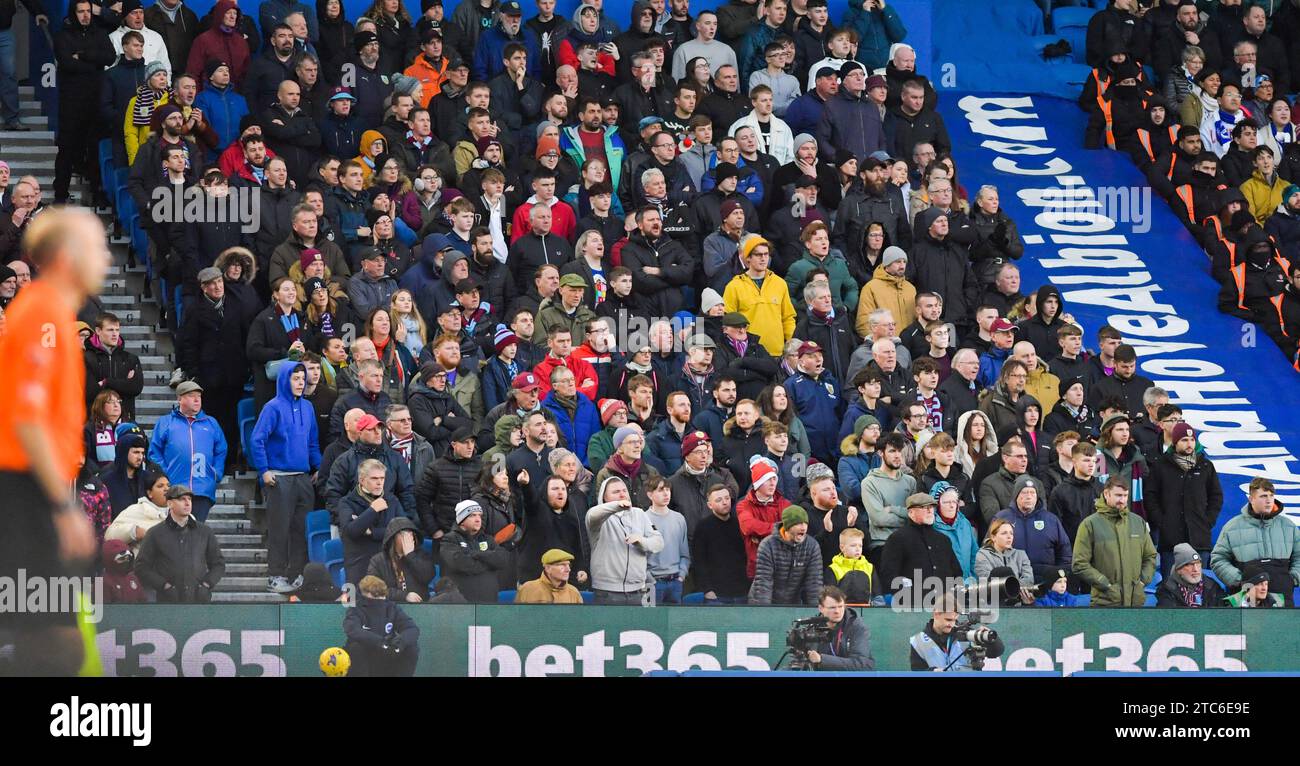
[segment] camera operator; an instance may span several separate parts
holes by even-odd
[[[870,632],[865,623],[859,619],[855,611],[846,607],[846,594],[836,586],[825,586],[820,590],[818,606],[820,614],[827,619],[830,632],[829,639],[814,650],[808,651],[808,660],[818,671],[871,671],[876,666],[870,650]]]
[[[957,640],[953,633],[958,624],[957,599],[951,594],[945,594],[936,605],[931,619],[921,632],[911,637],[909,642],[911,647],[910,662],[912,671],[967,672],[977,669],[972,665],[971,642]],[[1004,643],[993,633],[983,645],[987,657],[997,658],[1005,651]],[[980,627],[972,629],[986,631],[989,629]]]

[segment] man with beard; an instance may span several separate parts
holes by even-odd
[[[352,91],[357,100],[353,110],[357,115],[361,124],[367,126],[379,126],[383,121],[384,105],[392,91],[392,87],[388,80],[388,75],[380,71],[380,46],[378,37],[374,32],[364,31],[356,33],[354,40],[354,54],[344,66],[347,72],[349,63],[356,79]]]
[[[1168,578],[1178,548],[1187,545],[1198,555],[1197,560],[1209,560],[1212,531],[1223,504],[1223,492],[1215,466],[1198,448],[1195,432],[1186,422],[1179,422],[1172,430],[1173,447],[1154,461],[1144,487],[1145,507],[1149,521],[1158,534],[1162,577]]]
[[[635,291],[650,314],[656,316],[671,317],[681,308],[682,298],[680,288],[690,283],[694,276],[695,260],[680,243],[663,235],[663,220],[659,209],[652,205],[645,205],[636,214],[637,231],[632,234],[622,250],[623,264],[632,271]],[[671,140],[667,133],[660,133],[655,139]]]
[[[863,185],[854,187],[841,201],[835,220],[832,244],[843,252],[847,261],[862,269],[862,254],[866,231],[871,223],[880,223],[884,229],[886,241],[909,252],[912,246],[912,233],[903,199],[898,187],[888,181],[888,164],[882,160],[868,157],[863,160],[859,169]]]

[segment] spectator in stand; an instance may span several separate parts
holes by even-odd
[[[282,594],[291,592],[302,585],[301,572],[307,561],[305,522],[307,512],[314,506],[315,493],[312,484],[321,459],[316,421],[309,404],[301,398],[306,385],[306,368],[301,364],[288,360],[280,365],[276,377],[276,395],[262,410],[254,427],[248,454],[249,463],[260,476],[266,497],[268,524],[268,591]]]
[[[1152,465],[1145,487],[1144,505],[1158,542],[1162,577],[1168,578],[1176,545],[1188,544],[1199,556],[1197,561],[1209,559],[1212,530],[1222,508],[1223,493],[1215,466],[1198,448],[1195,432],[1187,423],[1181,422],[1172,428],[1172,449],[1162,452]]]
[[[549,549],[541,556],[542,574],[537,579],[522,583],[516,592],[515,603],[520,604],[583,604],[580,592],[569,581],[574,555],[560,549]]]
[[[500,571],[505,569],[511,561],[509,552],[502,548],[484,528],[484,513],[482,507],[473,500],[466,499],[458,502],[454,509],[456,526],[445,535],[439,548],[446,576],[451,578],[458,589],[470,603],[496,603]]]
[[[275,363],[298,358],[307,350],[306,341],[311,339],[311,333],[306,324],[305,316],[293,308],[297,298],[297,289],[291,278],[285,276],[273,285],[274,300],[270,306],[256,316],[248,333],[246,348],[247,357],[254,368],[255,399],[259,405],[263,405],[276,395],[280,387],[272,378],[277,367]]]
[[[882,118],[877,109],[870,103],[865,94],[867,73],[862,64],[856,61],[849,61],[840,68],[840,90],[826,103],[816,136],[822,159],[828,162],[833,161],[837,149],[845,149],[860,157],[865,157],[879,151],[887,151]]]
[[[1178,543],[1171,552],[1162,553],[1161,559],[1170,558],[1170,573],[1166,575],[1156,593],[1156,607],[1211,608],[1224,606],[1225,593],[1214,580],[1203,577],[1203,557],[1188,543]]]
[[[808,534],[808,514],[801,507],[792,505],[782,509],[780,524],[775,526],[758,547],[754,576],[747,603],[764,604],[813,605],[822,587],[822,554],[819,546]]]
[[[176,338],[177,362],[185,375],[202,387],[207,411],[215,418],[223,433],[227,446],[239,443],[238,424],[236,420],[237,405],[249,376],[249,365],[246,355],[244,339],[249,331],[249,319],[241,313],[239,305],[227,295],[225,283],[221,271],[213,267],[201,269],[197,276],[200,292],[185,308],[182,324]],[[203,521],[207,517],[205,512],[198,517]]]
[[[870,540],[867,547],[867,558],[875,565],[879,566],[884,547],[891,535],[902,525],[906,515],[906,499],[916,492],[916,480],[904,467],[904,457],[907,438],[895,431],[883,436],[878,445],[882,458],[882,464],[868,473],[861,483],[861,494],[863,506],[868,515]]]
[[[122,397],[111,389],[105,389],[98,394],[91,406],[84,433],[84,453],[87,463],[92,465],[98,472],[114,462],[118,437],[117,428],[122,422]]]
[[[977,553],[974,572],[976,577],[983,581],[992,577],[997,570],[1002,570],[1006,575],[1028,584],[1034,580],[1034,571],[1025,551],[1014,546],[1016,536],[1015,527],[1012,522],[1004,519],[994,519],[989,525],[989,532],[984,544]],[[1031,604],[1034,598],[1031,590],[1026,586],[1020,593],[1021,604]]]
[[[160,603],[209,603],[214,589],[225,574],[225,564],[215,531],[191,516],[192,492],[184,485],[172,485],[166,492],[168,517],[149,530],[140,546],[134,570],[142,583],[154,591]]]
[[[1227,522],[1221,530],[1211,555],[1211,568],[1229,593],[1241,589],[1256,571],[1261,572],[1274,596],[1280,595],[1286,606],[1291,606],[1293,589],[1300,584],[1300,529],[1286,519],[1281,518],[1282,504],[1276,500],[1274,483],[1263,477],[1257,477],[1250,482],[1247,502],[1240,514]]]
[[[595,498],[599,502],[588,510],[584,523],[590,540],[593,588],[596,604],[654,606],[653,579],[649,571],[649,556],[664,549],[664,539],[644,510],[634,506],[631,492],[626,482],[617,475],[602,480]],[[610,521],[617,521],[617,530],[611,525]]]
[[[55,202],[62,205],[68,201],[68,188],[74,171],[88,180],[97,202],[106,202],[95,147],[97,132],[88,128],[96,122],[96,113],[104,79],[104,69],[113,64],[116,55],[105,29],[94,17],[92,10],[98,7],[89,0],[80,0],[69,4],[67,16],[61,28],[54,36],[54,51],[59,79],[58,97],[60,118],[57,139],[59,150],[56,160],[54,187]],[[13,33],[7,30],[0,35]],[[6,99],[5,107],[11,106]]]
[[[203,388],[193,381],[184,381],[176,389],[177,403],[171,411],[159,418],[153,429],[149,455],[150,460],[163,466],[173,484],[192,487],[192,512],[199,522],[204,522],[216,498],[216,489],[224,475],[227,453],[227,442],[217,421],[202,411]]]
[[[109,541],[115,540],[126,544],[132,555],[136,554],[148,531],[168,517],[169,510],[166,496],[171,485],[165,473],[151,470],[144,478],[145,491],[136,503],[128,506],[116,515],[104,533],[104,540]]]
[[[1110,476],[1095,506],[1095,512],[1084,520],[1080,526],[1074,545],[1072,566],[1074,574],[1091,587],[1091,606],[1143,606],[1146,600],[1145,587],[1155,576],[1156,552],[1145,522],[1128,510],[1129,488],[1120,476]],[[1219,545],[1223,545],[1228,538],[1221,534]]]
[[[378,576],[366,575],[359,584],[360,597],[355,608],[345,609],[344,632],[348,640],[344,648],[351,659],[350,675],[360,677],[379,677],[386,676],[409,677],[414,675],[419,655],[419,628],[390,597],[390,590]]]
[[[878,578],[881,590],[893,593],[896,598],[906,589],[913,589],[912,603],[919,603],[923,593],[929,589],[928,583],[937,577],[947,583],[959,581],[963,577],[962,568],[947,537],[934,528],[936,500],[927,493],[919,492],[909,496],[906,501],[907,522],[890,535],[881,553]]]
[[[1043,483],[1029,474],[1023,474],[1017,477],[1012,490],[1013,497],[1009,506],[998,512],[994,519],[1001,519],[1013,525],[1016,547],[1024,551],[1035,571],[1052,567],[1066,569],[1070,567],[1072,542],[1061,522],[1056,516],[1046,510],[1044,496]]]
[[[109,389],[118,393],[122,400],[122,420],[128,422],[136,421],[135,400],[143,391],[144,377],[139,358],[125,347],[125,341],[121,335],[121,321],[115,314],[105,312],[97,317],[93,336],[85,345],[84,355],[86,384],[85,399],[88,410],[101,390]]]
[[[807,431],[812,456],[829,465],[837,450],[837,436],[844,407],[844,400],[839,391],[840,385],[833,375],[824,369],[824,359],[821,347],[812,342],[805,342],[799,349],[796,373],[784,384],[797,414]]]
[[[744,604],[751,583],[746,572],[746,548],[738,521],[738,514],[733,512],[730,491],[724,484],[712,484],[707,491],[707,507],[709,514],[696,524],[691,544],[692,576],[696,590],[703,592],[705,605]]]
[[[218,21],[196,37],[189,51],[184,71],[195,74],[203,73],[210,82],[212,73],[208,71],[211,62],[215,61],[228,68],[221,87],[233,86],[236,90],[243,85],[251,63],[251,52],[248,44],[240,33],[240,20],[242,13],[234,0],[220,0],[213,6],[212,17]],[[314,13],[310,18],[314,21]]]
[[[339,500],[336,515],[344,547],[344,563],[348,582],[355,586],[367,572],[372,558],[382,552],[381,538],[393,520],[402,515],[403,510],[397,498],[385,487],[387,468],[380,460],[368,459],[361,462],[356,471],[356,486]]]

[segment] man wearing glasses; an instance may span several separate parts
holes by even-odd
[[[1146,459],[1149,465],[1153,465],[1163,452],[1171,446],[1170,438],[1173,427],[1182,421],[1181,411],[1176,415],[1171,415],[1163,421],[1159,415],[1160,409],[1169,403],[1168,391],[1152,385],[1143,392],[1142,399],[1145,417],[1135,420],[1132,430],[1134,440]]]

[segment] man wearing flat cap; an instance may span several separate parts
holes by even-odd
[[[515,603],[520,604],[583,604],[580,592],[568,582],[574,555],[560,549],[549,549],[541,556],[542,574],[537,579],[527,582],[520,586],[516,594]]]
[[[162,522],[152,527],[146,535],[137,554],[135,573],[144,585],[154,590],[158,601],[164,603],[206,603],[211,601],[211,592],[224,575],[225,565],[215,532],[192,516],[193,493],[185,484],[174,484],[166,492],[168,515]]]
[[[239,311],[226,304],[225,282],[220,271],[212,266],[199,271],[197,277],[200,293],[186,307],[176,341],[177,362],[184,375],[202,386],[204,410],[219,423],[226,446],[238,444],[237,402],[243,397],[243,386],[250,372],[246,352],[244,320]]]
[[[944,591],[951,582],[960,582],[963,574],[951,544],[947,537],[933,527],[937,502],[929,493],[919,492],[909,496],[905,503],[908,521],[890,535],[881,554],[879,576],[883,590],[896,594],[904,590],[914,590],[913,604],[920,603],[920,599],[934,578],[944,579]]]
[[[227,441],[217,421],[203,411],[204,389],[195,381],[183,381],[176,387],[177,402],[171,411],[160,417],[154,427],[149,444],[149,459],[163,467],[173,485],[187,484],[193,488],[193,514],[201,523],[205,520],[215,500],[217,486],[223,477],[227,454]]]

